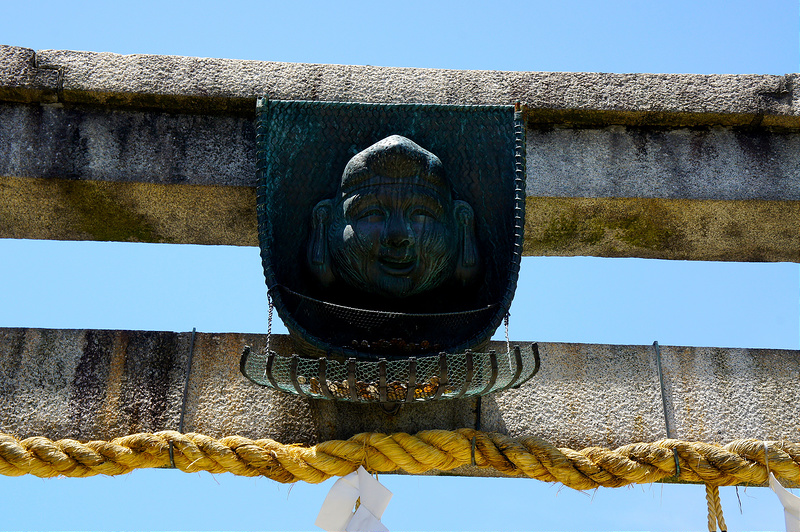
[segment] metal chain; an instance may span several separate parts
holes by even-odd
[[[271,342],[272,326],[274,305],[271,296],[268,291],[267,296],[269,310],[268,311],[268,323],[267,338],[265,350],[267,355],[271,354],[270,353],[271,347]],[[264,377],[267,378],[267,365],[265,365],[264,370]]]
[[[268,325],[267,338],[266,349],[268,353],[271,348],[271,340],[272,328],[274,305],[270,294],[268,293],[267,295],[269,311],[268,312]]]
[[[507,354],[509,365],[509,367],[513,367],[511,355],[510,341],[509,336],[509,317],[511,313],[507,312],[504,317],[505,334],[507,349]]]

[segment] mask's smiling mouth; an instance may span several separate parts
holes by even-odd
[[[395,276],[401,276],[410,274],[414,269],[416,267],[417,261],[416,257],[410,257],[402,256],[398,257],[386,256],[381,256],[378,261],[381,268],[387,274]]]

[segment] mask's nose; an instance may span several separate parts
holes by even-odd
[[[402,213],[391,213],[385,225],[382,238],[384,244],[391,247],[409,247],[414,245],[415,241],[415,237],[410,225]]]

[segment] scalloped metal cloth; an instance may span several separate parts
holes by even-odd
[[[291,334],[298,353],[280,355],[267,349],[256,352],[246,348],[241,361],[242,374],[258,384],[309,397],[364,402],[398,403],[478,395],[522,384],[539,368],[536,350],[508,349],[506,353],[485,352],[489,339],[508,314],[518,279],[524,226],[524,129],[521,113],[512,106],[460,106],[413,104],[378,104],[271,100],[260,98],[257,111],[258,224],[262,261],[271,302]],[[312,217],[316,204],[339,195],[344,169],[355,155],[391,136],[401,135],[439,158],[454,202],[471,206],[478,279],[466,285],[445,282],[420,294],[398,299],[396,304],[350,286],[321,283],[309,265],[309,247],[315,233]]]

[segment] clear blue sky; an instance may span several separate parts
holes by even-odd
[[[780,74],[798,71],[799,12],[797,0],[725,1],[599,1],[473,2],[469,1],[343,2],[46,2],[25,3],[0,0],[0,43],[27,47],[306,62],[469,69],[683,73]],[[579,258],[525,258],[512,315],[512,339],[592,343],[699,345],[799,349],[800,269],[797,264],[750,264]],[[0,326],[27,327],[266,332],[265,290],[257,250],[245,248],[0,240],[0,277],[3,281]],[[51,479],[0,477],[0,529],[19,530],[314,530],[313,521],[330,484],[283,486],[268,480],[157,470],[113,478]],[[381,475],[381,481],[395,493],[383,521],[393,530],[706,530],[706,508],[702,486],[652,485],[584,493],[531,480]],[[721,489],[726,519],[731,530],[783,530],[782,511],[774,495],[764,489],[738,489],[742,512],[734,488]]]

